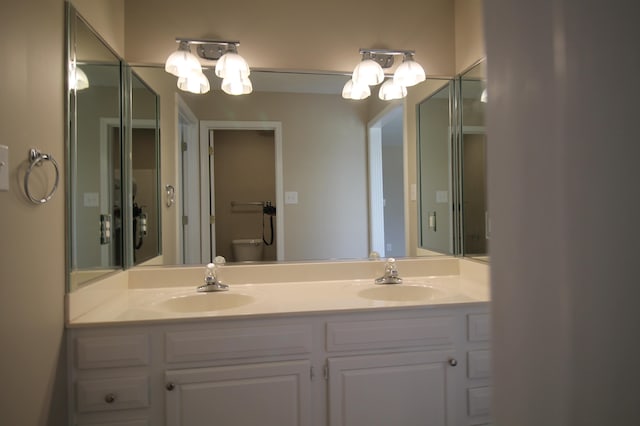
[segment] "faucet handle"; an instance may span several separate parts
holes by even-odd
[[[398,274],[398,270],[396,260],[395,258],[388,258],[386,263],[385,266],[385,274],[389,276],[397,276]]]

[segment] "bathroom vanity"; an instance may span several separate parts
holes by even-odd
[[[112,289],[120,287],[107,302],[78,311],[78,304],[91,305],[89,295],[76,294],[69,302],[71,314],[68,333],[69,357],[70,415],[76,425],[184,425],[315,425],[428,425],[467,426],[488,424],[490,399],[488,290],[485,265],[459,258],[400,262],[405,279],[401,285],[376,285],[366,276],[380,266],[369,262],[304,265],[267,265],[225,270],[232,288],[227,293],[197,293],[190,281],[202,272],[201,268],[187,268],[129,271],[106,284]],[[320,280],[298,280],[303,276],[315,276]],[[414,275],[419,271],[428,271],[428,275]],[[92,291],[105,292],[94,285]]]

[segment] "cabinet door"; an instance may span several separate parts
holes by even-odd
[[[166,371],[165,376],[167,385],[166,402],[167,426],[198,426],[211,425],[230,426],[234,425],[251,426],[297,426],[310,425],[310,362],[305,360],[219,367]]]
[[[443,351],[417,352],[341,357],[329,359],[329,410],[330,426],[387,426],[391,425],[404,426],[444,426],[451,423],[446,420],[454,415],[453,399],[455,399],[452,387],[455,381],[449,371],[450,367],[448,360],[453,357],[453,352]]]

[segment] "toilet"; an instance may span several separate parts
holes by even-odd
[[[261,261],[263,256],[263,241],[260,239],[236,239],[232,241],[232,249],[234,260],[239,262],[254,261]]]

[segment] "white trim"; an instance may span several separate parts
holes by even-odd
[[[284,260],[285,247],[284,246],[284,197],[282,123],[273,121],[219,121],[207,120],[200,122],[201,167],[201,175],[204,176],[204,171],[209,169],[208,159],[209,137],[208,135],[210,130],[273,130],[275,143],[276,203],[277,210],[276,221],[277,261]],[[208,189],[201,185],[201,196],[204,201],[209,196]],[[209,211],[205,212],[203,207],[203,229],[206,229],[204,221],[208,222]],[[203,256],[206,254],[210,255],[209,247],[204,248],[205,242],[203,238]],[[208,233],[203,233],[203,235],[208,235]]]
[[[176,143],[174,145],[176,150],[175,159],[176,171],[174,169],[176,197],[176,205],[175,240],[177,243],[177,254],[178,263],[185,264],[184,239],[185,230],[183,223],[183,219],[185,210],[184,199],[186,194],[189,206],[188,210],[190,218],[189,226],[195,230],[190,233],[197,235],[198,254],[198,263],[202,263],[202,238],[200,214],[200,196],[195,194],[191,197],[187,196],[190,192],[185,187],[185,183],[183,179],[184,165],[184,153],[182,149],[181,121],[185,123],[186,137],[189,143],[199,146],[198,139],[198,125],[199,121],[197,117],[178,93],[174,96],[175,104],[175,135],[174,135]],[[199,163],[197,169],[188,171],[199,184],[200,181]],[[200,157],[198,147],[197,157]],[[198,219],[194,222],[193,218]],[[187,242],[191,240],[188,237]]]
[[[369,141],[368,146],[369,182],[369,252],[376,251],[381,257],[385,257],[384,201],[383,186],[382,153],[382,143],[381,128],[378,124],[368,128],[368,137]]]

